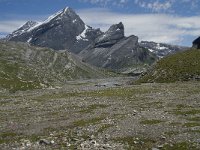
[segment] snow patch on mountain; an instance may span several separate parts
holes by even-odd
[[[164,46],[160,46],[160,43],[157,43],[157,46],[155,48],[159,50],[169,49],[169,48]]]
[[[29,44],[32,39],[32,37],[28,39],[27,41]]]
[[[151,52],[154,52],[154,50],[152,49],[147,49]]]
[[[85,25],[85,29],[84,30],[80,35],[76,36],[76,39],[79,40],[83,40],[88,41],[88,39],[86,39],[86,35],[87,31],[89,28],[89,26]]]
[[[38,24],[37,24],[34,26],[33,26],[26,31],[29,32],[43,24],[42,22],[38,22]]]
[[[77,22],[77,19],[76,19],[72,21],[73,23]]]

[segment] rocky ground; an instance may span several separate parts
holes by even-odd
[[[135,85],[129,85],[131,78],[116,78],[114,79],[94,80],[70,82],[66,86],[39,90],[13,93],[7,93],[4,91],[0,91],[0,149],[4,150],[15,149],[19,150],[24,149],[67,149],[71,150],[75,149],[84,150],[101,150],[105,149],[112,150],[147,150],[200,150],[200,82],[190,82],[180,83],[160,84],[156,83]]]

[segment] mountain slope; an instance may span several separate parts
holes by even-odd
[[[42,47],[47,47],[52,48],[56,50],[61,50],[66,49],[73,52],[73,53],[77,53],[81,51],[82,49],[86,47],[98,36],[102,34],[102,32],[98,29],[93,29],[85,24],[81,19],[72,9],[67,7],[51,16],[46,20],[44,22],[38,23],[33,22],[35,23],[30,24],[30,22],[28,22],[23,26],[11,34],[7,36],[7,40],[12,41],[28,42],[30,44]],[[29,24],[29,26],[26,25]]]
[[[55,51],[51,49],[34,47],[27,44],[22,43],[10,42],[0,42],[0,87],[8,89],[15,91],[16,90],[22,90],[38,88],[47,87],[53,85],[57,85],[64,84],[66,81],[71,80],[80,79],[99,78],[109,76],[104,72],[98,69],[81,62],[76,56],[65,51]]]
[[[134,74],[139,74],[146,71],[147,67],[153,63],[157,60],[157,57],[152,53],[146,49],[140,46],[139,45],[138,41],[138,37],[134,36],[134,35],[127,37],[124,36],[124,27],[122,23],[121,22],[118,24],[112,25],[107,31],[96,39],[94,43],[87,47],[85,50],[81,51],[79,55],[82,57],[83,61],[96,66],[105,68],[113,70],[117,72],[129,73]]]
[[[180,81],[199,80],[200,78],[200,50],[195,49],[191,49],[184,52],[180,52],[176,54],[172,55],[171,55],[160,60],[148,73],[139,80],[139,82],[173,82]]]

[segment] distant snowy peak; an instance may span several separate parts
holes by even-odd
[[[186,50],[188,48],[186,47],[185,47],[173,45],[161,43],[150,42],[146,41],[142,41],[141,40],[140,45],[143,47],[147,49],[153,53],[154,53],[160,58],[162,58],[168,55],[173,54],[177,52]]]
[[[162,50],[169,49],[169,47],[164,46],[159,43],[157,43],[155,48],[159,50]]]
[[[16,30],[12,33],[7,36],[7,38],[9,38],[13,37],[18,36],[26,32],[31,28],[39,24],[38,22],[34,21],[29,21],[25,23],[25,24],[21,26]]]

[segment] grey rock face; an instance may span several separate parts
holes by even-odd
[[[171,54],[174,54],[178,52],[186,50],[188,47],[179,46],[166,44],[162,43],[158,43],[145,41],[143,41],[139,43],[139,45],[147,49],[158,56],[160,58],[162,58]]]
[[[99,29],[95,30],[90,27],[86,26],[85,24],[77,14],[70,8],[66,8],[62,10],[51,16],[46,20],[42,23],[33,25],[24,32],[21,34],[14,36],[9,36],[8,40],[12,41],[16,41],[27,42],[33,45],[35,45],[43,47],[49,47],[54,49],[57,50],[67,49],[75,53],[77,53],[90,44],[92,40],[93,40],[102,33]],[[21,30],[19,30],[15,32],[19,32]]]
[[[48,22],[43,24],[37,28],[31,31],[31,35],[33,36],[31,42],[31,44],[40,46],[45,47],[50,47],[56,50],[63,49],[72,49],[73,45],[74,44],[76,40],[76,36],[77,36],[85,29],[85,25],[83,21],[79,18],[72,9],[68,8],[66,9],[65,9],[59,14],[58,15]]]
[[[99,36],[103,34],[103,32],[99,29],[93,29],[92,27],[88,26],[86,26],[86,28],[81,35],[80,35],[76,37],[77,41],[74,44],[71,51],[75,53],[79,53],[81,51],[85,48],[92,43],[94,43],[94,40]]]
[[[128,37],[124,37],[124,27],[122,23],[120,23],[110,27],[109,30],[96,39],[94,43],[89,46],[79,54],[83,59],[83,61],[96,66],[105,68],[113,70],[119,72],[123,72],[127,73],[134,72],[140,70],[139,72],[143,72],[145,67],[144,64],[149,65],[155,61],[157,59],[155,55],[154,55],[146,49],[140,46],[139,45],[138,41],[138,37],[132,35],[132,36]]]
[[[92,27],[89,27],[85,35],[86,35],[87,39],[92,40],[96,39],[98,37],[104,33],[98,28],[99,29],[92,29]]]
[[[113,25],[107,30],[109,31],[107,31],[96,39],[95,42],[95,47],[104,47],[111,46],[118,42],[120,39],[124,38],[124,26],[121,22],[118,24]]]

